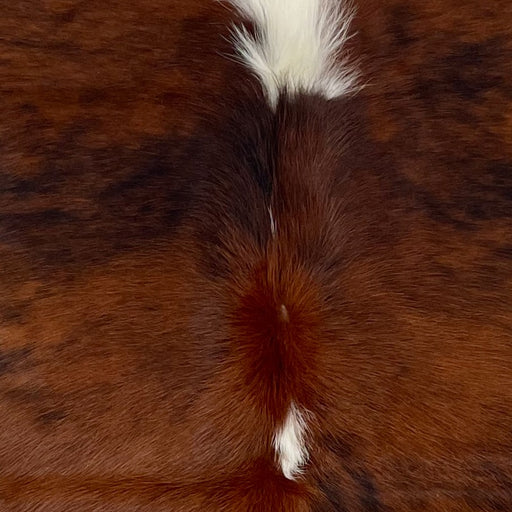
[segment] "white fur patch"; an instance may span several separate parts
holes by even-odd
[[[302,466],[308,461],[308,452],[305,445],[306,422],[304,416],[293,402],[290,407],[284,423],[277,431],[274,438],[274,448],[276,452],[279,464],[285,477],[292,480],[302,472]]]
[[[330,99],[355,91],[360,73],[351,63],[343,48],[350,35],[350,23],[353,17],[353,10],[342,0],[229,0],[245,18],[254,23],[255,31],[254,37],[243,27],[235,28],[235,44],[238,54],[244,63],[259,77],[271,105],[276,105],[280,92],[285,91],[292,95],[297,92],[315,93]]]

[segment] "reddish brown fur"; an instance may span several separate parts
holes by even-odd
[[[0,6],[0,98],[2,107],[0,173],[0,510],[7,512],[169,511],[176,512],[373,512],[504,511],[512,509],[512,115],[512,12],[506,0],[359,0],[353,47],[368,85],[357,96],[331,102],[308,96],[281,100],[274,114],[265,103],[256,80],[232,59],[228,33],[234,15],[221,4],[204,0],[100,1],[26,0]],[[277,467],[271,439],[292,400],[308,411],[310,461],[297,481],[286,480]],[[270,231],[269,206],[277,222],[276,237]]]

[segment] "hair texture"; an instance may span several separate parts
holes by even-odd
[[[0,1],[1,66],[0,190],[0,512],[512,512],[512,158],[511,101],[512,9],[503,8],[506,1],[458,0],[359,0],[352,26],[361,35],[347,42],[351,11],[342,0],[232,0],[238,11],[225,0],[106,0],[102,2],[44,2]],[[348,65],[348,49],[358,61],[365,90],[343,96],[357,84],[355,68]],[[233,20],[239,57],[234,60]]]
[[[277,430],[274,440],[274,447],[277,454],[282,471],[285,477],[289,479],[293,479],[302,472],[302,466],[308,461],[308,452],[305,443],[305,438],[306,422],[304,416],[292,401],[285,421],[281,428]]]
[[[275,107],[280,93],[286,91],[292,95],[298,92],[317,94],[329,99],[344,95],[356,89],[359,76],[357,69],[351,62],[345,50],[346,43],[350,37],[350,25],[353,15],[353,9],[347,4],[330,0],[229,0],[247,20],[254,24],[254,32],[250,32],[246,27],[240,26],[234,29],[236,51],[242,60],[260,80],[270,104]]]
[[[270,225],[272,251],[286,252],[286,233],[294,225],[300,232],[306,228],[297,224],[296,211],[281,225],[282,205],[288,195],[315,194],[315,184],[302,174],[312,173],[315,166],[314,161],[323,159],[323,155],[316,155],[318,148],[310,148],[309,156],[299,157],[288,163],[286,155],[299,155],[298,146],[307,142],[290,138],[294,130],[290,122],[305,97],[317,96],[320,102],[342,96],[354,90],[358,81],[358,70],[352,64],[346,51],[353,11],[346,3],[329,0],[229,0],[252,26],[239,25],[234,30],[234,43],[236,51],[243,64],[259,78],[274,117],[271,126],[277,126],[277,132],[270,131],[264,135],[268,145],[274,146],[273,159],[269,163],[269,169],[276,169],[273,178],[268,220]],[[303,472],[309,456],[306,444],[307,425],[306,416],[307,409],[287,386],[281,386],[280,397],[270,399],[279,403],[274,421],[273,445],[279,469],[287,479],[293,480]],[[284,334],[289,328],[288,304],[273,304],[273,315],[277,314],[283,327],[276,335],[272,334],[272,343],[282,348],[269,347],[269,353],[279,350],[290,350]],[[282,297],[278,282],[283,279],[283,267],[294,268],[291,260],[282,262],[268,285],[272,293]],[[277,374],[270,377],[288,383],[292,381],[290,368],[276,368]],[[296,126],[296,133],[301,133],[315,115],[310,111]],[[296,280],[296,275],[290,275],[287,286]],[[306,163],[310,157],[314,160],[309,167]],[[303,206],[295,205],[292,209],[298,211]],[[296,353],[288,366],[295,364]],[[253,303],[250,309],[253,315],[256,309]],[[290,299],[292,312],[295,299]],[[276,212],[272,207],[272,202],[276,203]],[[288,249],[295,250],[293,242]],[[322,179],[328,179],[324,172]],[[297,323],[297,315],[292,322]],[[300,162],[300,168],[295,167]]]

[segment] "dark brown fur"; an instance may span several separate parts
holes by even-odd
[[[0,510],[7,512],[245,512],[475,512],[512,510],[512,115],[512,12],[507,1],[359,0],[353,49],[369,85],[354,97],[330,102],[314,97],[282,98],[274,114],[264,102],[257,81],[232,58],[228,36],[233,14],[221,4],[204,0],[100,1],[26,0],[0,6],[0,286]],[[271,440],[292,399],[308,410],[310,462],[296,482],[285,479],[276,466]],[[277,220],[277,239],[271,233],[268,206]]]

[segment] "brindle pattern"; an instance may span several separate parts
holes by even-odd
[[[100,1],[26,0],[0,6],[0,284],[0,414],[0,509],[7,511],[245,511],[498,511],[511,509],[512,331],[512,12],[507,1],[451,0],[359,0],[354,49],[369,83],[356,97],[330,105],[312,97],[279,108],[278,115],[289,123],[292,132],[283,134],[260,97],[257,83],[229,56],[228,31],[233,15],[223,5],[205,0]],[[279,215],[294,218],[297,200],[320,201],[302,193],[326,180],[326,204],[339,203],[338,217],[311,224],[300,237],[289,234],[290,249],[304,270],[305,304],[323,303],[325,316],[306,318],[317,337],[301,339],[303,355],[293,371],[303,376],[302,401],[312,411],[311,460],[303,480],[288,482],[272,467],[269,443],[272,424],[253,420],[261,404],[248,400],[240,380],[256,387],[262,374],[242,361],[259,357],[258,319],[268,320],[260,257],[270,238],[265,207],[274,186],[298,187]],[[328,149],[334,138],[344,150],[299,177],[292,161],[279,162],[287,172],[275,178],[276,141],[306,145],[319,131],[318,146]],[[243,297],[237,297],[233,276],[243,283],[257,282]],[[249,330],[253,337],[240,347],[240,333]],[[242,241],[240,252],[232,255],[233,240]],[[268,367],[286,356],[274,353]]]

